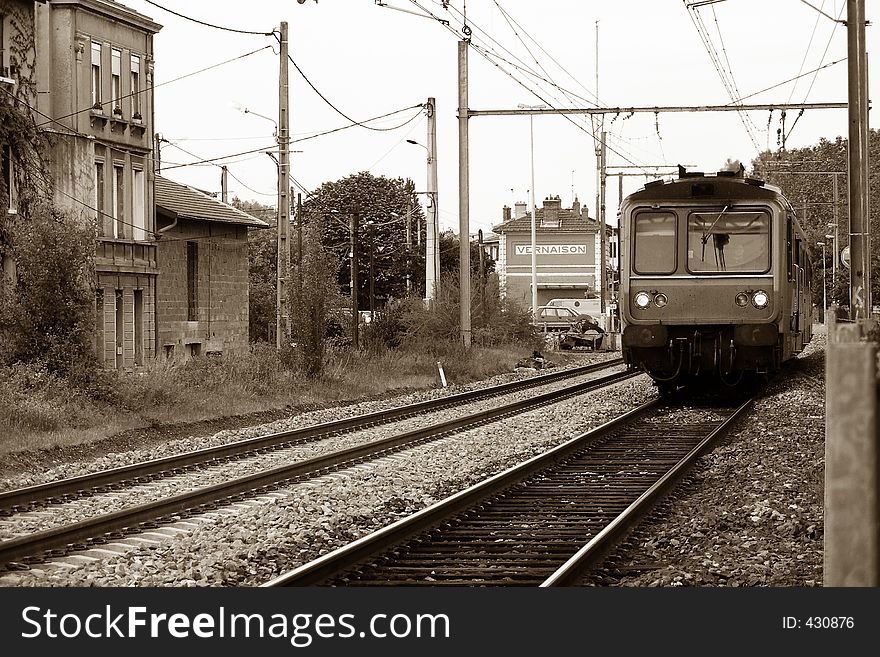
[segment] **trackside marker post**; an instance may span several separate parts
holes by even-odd
[[[447,387],[447,382],[443,368],[440,362],[441,361],[437,361],[437,365],[443,388]]]

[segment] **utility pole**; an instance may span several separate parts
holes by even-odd
[[[303,215],[301,193],[297,193],[297,206],[296,213],[297,235],[297,279],[296,302],[296,311],[298,316],[302,316],[300,312],[302,308],[304,278],[303,273]]]
[[[469,117],[468,102],[468,42],[463,40],[458,42],[458,93],[459,107],[458,111],[459,129],[459,211],[460,257],[459,269],[460,275],[460,311],[461,337],[465,348],[471,347],[471,326],[470,303],[471,299],[470,280],[469,208],[469,149],[468,121]]]
[[[411,292],[411,275],[410,271],[411,257],[411,230],[412,208],[412,199],[409,195],[407,200],[406,223],[406,288],[408,298]]]
[[[351,212],[350,235],[350,241],[351,255],[350,259],[351,267],[350,277],[351,281],[351,303],[352,325],[352,342],[354,350],[359,348],[359,338],[358,334],[359,324],[358,291],[358,257],[357,252],[358,244],[357,235],[359,220],[359,207],[353,207]]]
[[[228,203],[228,170],[226,166],[222,166],[221,181],[221,199],[223,203]]]
[[[537,298],[538,294],[537,283],[537,262],[536,253],[537,249],[536,240],[536,214],[535,191],[534,164],[534,146],[533,123],[533,116],[530,115],[529,119],[530,123],[530,142],[531,164],[531,192],[530,196],[531,208],[530,238],[531,242],[531,296],[532,316],[533,322],[537,325],[539,314]]]
[[[600,296],[600,313],[606,314],[607,276],[606,268],[607,246],[606,221],[606,182],[607,178],[606,171],[606,158],[607,154],[606,145],[606,133],[603,129],[600,140],[599,177],[600,184],[599,187],[599,222],[601,235],[600,242],[601,253],[600,260],[601,269],[600,274],[601,293]],[[609,328],[606,315],[606,324],[605,329]]]
[[[428,156],[427,163],[428,169],[427,184],[428,206],[428,215],[426,225],[426,252],[425,295],[426,305],[430,305],[439,293],[439,273],[440,269],[439,254],[439,215],[437,185],[438,176],[437,167],[436,114],[435,98],[429,97],[427,101],[427,146]]]
[[[277,258],[276,301],[276,348],[280,349],[285,340],[289,343],[290,329],[289,296],[288,285],[290,262],[289,228],[290,220],[290,203],[288,183],[289,176],[288,95],[288,22],[282,22],[280,26],[280,49],[278,147],[278,187]]]
[[[370,319],[372,320],[374,309],[374,268],[375,264],[374,260],[375,242],[375,226],[369,221],[368,229],[370,238],[369,247],[369,299]]]
[[[850,307],[854,319],[870,319],[872,308],[870,250],[870,238],[868,218],[868,182],[867,115],[868,111],[867,82],[867,59],[865,39],[865,0],[847,0],[848,76],[848,155],[849,172],[848,179],[849,203],[850,261]]]
[[[838,200],[839,187],[838,182],[838,173],[833,173],[833,212],[834,234],[834,241],[832,251],[833,260],[832,289],[832,304],[834,304],[836,298],[834,294],[836,278],[836,266],[841,248],[838,238],[838,225],[839,221]]]

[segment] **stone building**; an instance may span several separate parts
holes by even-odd
[[[581,298],[598,294],[600,285],[601,254],[600,224],[588,215],[588,211],[575,199],[570,208],[562,208],[560,197],[546,197],[542,206],[536,208],[536,272],[538,305],[543,305],[553,298]],[[515,203],[513,211],[507,205],[503,209],[503,222],[493,227],[493,232],[499,236],[496,269],[503,294],[526,307],[531,306],[531,216],[524,203]],[[614,269],[612,230],[606,226],[609,246],[605,269]]]
[[[159,267],[157,319],[158,345],[166,358],[184,359],[203,354],[239,353],[248,351],[248,266],[247,243],[248,230],[252,228],[269,228],[267,223],[190,187],[156,176],[155,183]]]
[[[153,37],[162,27],[149,18],[113,0],[0,0],[0,102],[12,103],[17,110],[31,114],[49,145],[42,159],[53,202],[96,228],[96,303],[95,350],[103,366],[130,372],[163,355],[182,356],[247,349],[247,229],[267,224],[189,188],[167,181],[157,182],[153,152]],[[9,183],[0,187],[1,211],[15,213],[16,158],[1,138],[3,179]],[[0,252],[3,270],[10,279],[14,277],[14,264]],[[157,189],[163,194],[163,205],[156,207]]]

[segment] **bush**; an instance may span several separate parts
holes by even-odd
[[[29,216],[17,219],[12,234],[11,254],[16,266],[16,279],[13,285],[0,285],[0,364],[42,362],[50,371],[63,373],[94,365],[93,340],[94,327],[94,227],[83,227],[75,218],[54,207],[43,204],[34,207]]]

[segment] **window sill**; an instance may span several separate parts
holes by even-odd
[[[108,117],[104,115],[102,111],[92,109],[90,112],[90,121],[92,127],[96,127],[103,128],[107,123]]]
[[[117,133],[124,133],[127,127],[129,126],[129,122],[121,118],[114,116],[110,121],[111,127],[111,131]]]

